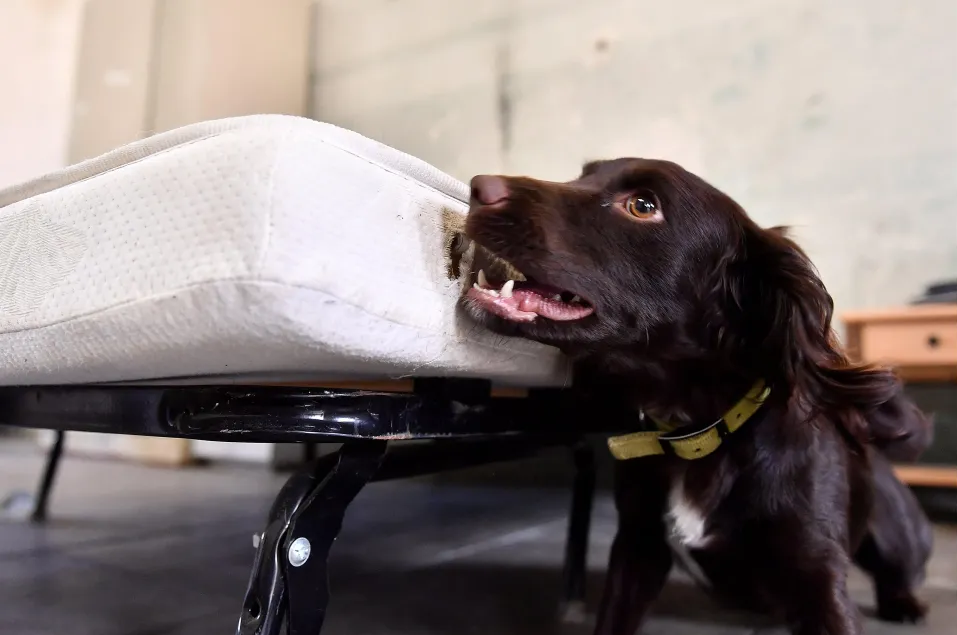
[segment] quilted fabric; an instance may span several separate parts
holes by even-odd
[[[37,180],[0,191],[0,385],[186,379],[205,382],[241,378],[304,380],[430,376],[484,377],[511,386],[563,386],[569,378],[568,362],[551,348],[492,335],[471,324],[455,305],[463,283],[449,274],[448,238],[467,208],[468,187],[420,160],[335,126],[295,117],[267,115],[208,122],[158,135]]]

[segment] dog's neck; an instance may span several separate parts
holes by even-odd
[[[658,419],[682,425],[695,424],[709,424],[720,418],[745,395],[754,383],[754,378],[744,377],[733,378],[726,375],[703,377],[696,372],[683,379],[674,379],[670,389],[666,389],[663,383],[658,385],[659,390],[652,394],[644,388],[637,393],[641,396],[641,403],[637,404],[648,414]],[[645,378],[637,377],[635,381],[639,385]],[[654,384],[645,384],[650,389]]]
[[[758,377],[754,374],[699,361],[649,361],[643,364],[629,363],[627,367],[621,367],[602,359],[589,359],[580,364],[582,375],[590,378],[590,383],[601,383],[620,394],[627,395],[629,405],[659,419],[681,424],[711,423],[720,417],[746,394]]]

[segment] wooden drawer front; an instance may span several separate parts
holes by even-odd
[[[860,329],[860,351],[862,359],[868,362],[884,363],[897,366],[905,365],[920,366],[957,365],[957,320],[949,319],[937,319],[906,322],[861,324]]]

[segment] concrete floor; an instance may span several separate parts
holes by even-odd
[[[68,457],[64,462],[48,526],[0,523],[0,633],[12,635],[203,635],[233,632],[253,555],[251,540],[283,478],[256,467],[228,467],[164,470]],[[458,478],[377,484],[367,488],[355,502],[335,549],[332,578],[334,596],[325,632],[329,635],[430,634],[588,634],[588,616],[579,624],[559,623],[556,612],[568,493],[559,487],[495,485],[496,481]],[[734,634],[755,632],[761,620],[720,610],[680,576],[674,577],[645,630],[646,634]],[[868,621],[868,633],[951,635],[957,622],[957,524],[937,526],[937,551],[922,596],[933,605],[928,623],[921,626],[895,626]],[[0,438],[0,488],[31,488],[43,458],[32,448]],[[596,508],[591,555],[590,594],[597,595],[615,521],[608,497],[603,494]],[[866,579],[854,576],[854,594],[866,612],[872,603]],[[511,469],[503,467],[485,471],[486,475]]]

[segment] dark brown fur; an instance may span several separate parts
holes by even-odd
[[[930,443],[930,423],[905,396],[891,371],[851,364],[836,343],[832,329],[832,301],[805,253],[780,228],[760,229],[731,198],[673,163],[636,158],[589,163],[578,179],[563,184],[523,178],[475,178],[466,234],[488,250],[509,261],[534,281],[580,295],[596,308],[594,314],[576,322],[508,322],[465,303],[472,316],[494,330],[559,346],[577,361],[579,386],[597,401],[620,401],[660,417],[701,424],[713,421],[762,377],[772,386],[771,398],[761,411],[713,454],[696,461],[656,457],[617,462],[616,495],[620,526],[613,548],[596,632],[602,635],[633,635],[662,587],[673,564],[666,522],[669,492],[679,483],[688,501],[706,518],[707,545],[690,553],[718,594],[736,605],[771,612],[785,619],[796,633],[860,634],[860,614],[847,595],[846,576],[854,560],[874,577],[880,617],[908,622],[922,618],[925,609],[913,595],[930,552],[930,526],[910,491],[895,478],[887,460],[913,459]],[[624,213],[619,202],[637,191],[658,198],[664,221],[646,222]]]

